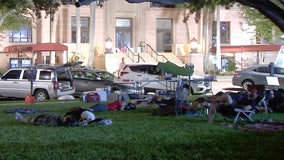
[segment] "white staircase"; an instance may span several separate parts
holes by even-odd
[[[179,66],[184,66],[184,64],[182,60],[174,54],[172,53],[159,53],[160,55],[164,55],[169,61]]]
[[[178,65],[179,66],[184,66],[184,64],[181,59],[178,58],[175,54],[171,53],[158,53],[159,56],[153,55],[156,57],[152,57],[149,53],[141,53],[139,54],[141,58],[138,61],[138,56],[135,56],[134,61],[135,62],[131,62],[133,61],[128,57],[127,56],[126,54],[120,54],[124,57],[125,63],[131,63],[135,63],[139,61],[139,62],[166,62],[168,60],[173,63]],[[137,53],[136,55],[138,55]],[[156,60],[157,58],[157,61]]]

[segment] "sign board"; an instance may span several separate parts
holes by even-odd
[[[280,85],[278,77],[267,76],[266,78],[267,82],[268,85],[271,86],[279,86]]]
[[[211,55],[210,54],[209,59],[211,62],[211,63],[216,64],[217,64],[217,56]]]

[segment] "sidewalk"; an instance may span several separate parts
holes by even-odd
[[[238,86],[234,86],[232,83],[232,77],[234,76],[217,76],[217,81],[212,82],[212,90],[214,94],[219,93],[217,92],[221,91],[225,92],[226,91],[222,89],[227,88],[238,88]]]
[[[217,81],[230,81],[231,83],[233,76],[217,76]]]

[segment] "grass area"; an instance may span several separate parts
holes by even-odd
[[[1,150],[0,159],[26,159],[30,160],[41,159],[82,160],[107,159],[194,159],[198,160],[211,159],[270,159],[279,160],[283,158],[284,135],[284,131],[270,132],[257,132],[234,129],[227,126],[233,121],[226,121],[218,114],[213,124],[206,124],[207,116],[203,115],[199,116],[177,116],[160,117],[151,115],[156,108],[152,106],[140,107],[133,111],[105,112],[96,113],[96,117],[111,119],[114,123],[111,126],[95,125],[72,127],[58,127],[36,126],[18,123],[15,119],[15,114],[4,113],[5,109],[26,108],[31,108],[43,110],[49,109],[50,113],[63,115],[70,107],[80,106],[91,107],[92,103],[85,103],[77,101],[68,102],[57,102],[28,104],[16,103],[0,104],[0,152]],[[254,119],[271,116],[273,120],[284,120],[284,114],[276,113],[267,115],[259,113]],[[23,115],[26,117],[36,116],[36,114]]]

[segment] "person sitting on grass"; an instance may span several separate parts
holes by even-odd
[[[225,116],[233,116],[236,114],[234,110],[236,108],[240,108],[245,110],[249,110],[256,109],[259,98],[259,97],[258,93],[256,89],[252,89],[249,93],[248,95],[240,93],[235,94],[231,93],[226,93],[220,92],[213,96],[209,97],[210,107],[208,121],[208,123],[212,123],[215,116],[216,112],[218,112]]]

